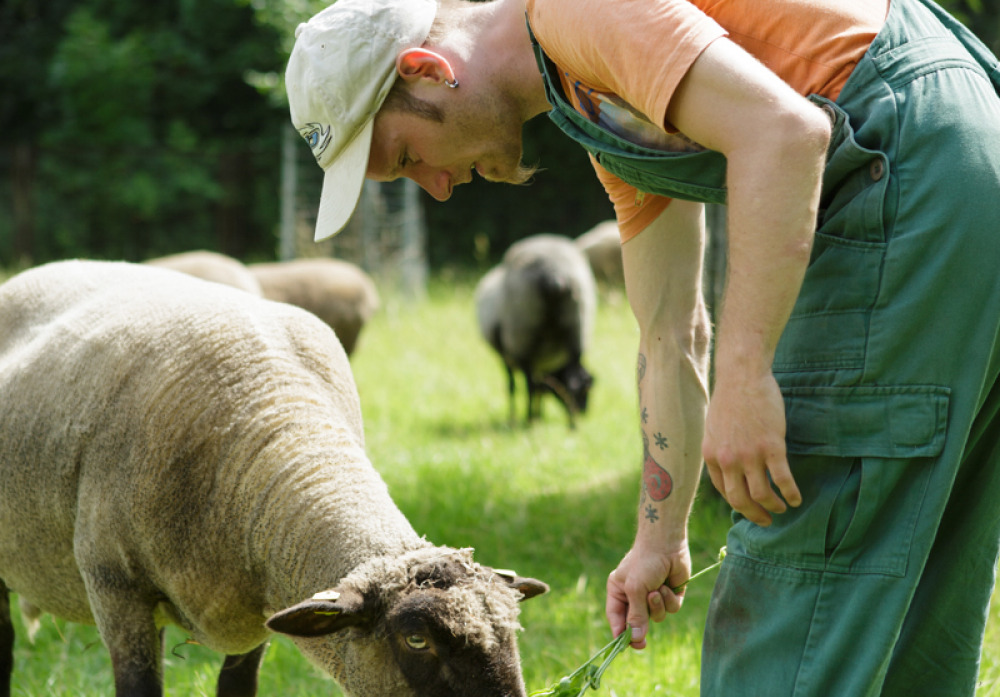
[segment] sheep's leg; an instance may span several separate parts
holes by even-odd
[[[115,647],[109,646],[115,681],[115,697],[162,697],[162,634],[154,630],[151,642],[144,632],[138,631],[119,636]]]
[[[0,697],[10,697],[10,686],[13,663],[14,630],[10,612],[9,591],[1,579],[0,582]]]
[[[110,653],[115,682],[115,697],[162,697],[162,660],[163,644],[162,633],[157,629],[153,617],[154,604],[132,585],[129,578],[104,568],[104,573],[89,578],[85,575],[91,607],[101,636]]]
[[[539,403],[540,399],[540,395],[538,391],[538,385],[532,376],[532,370],[530,365],[526,363],[522,363],[520,368],[524,375],[527,391],[527,403],[526,422],[531,423],[540,413]]]
[[[267,644],[266,642],[252,651],[242,655],[230,655],[226,657],[217,684],[217,697],[255,697],[257,693],[259,670]]]
[[[509,408],[509,422],[512,426],[515,422],[515,391],[516,383],[514,370],[511,365],[505,362],[505,367],[507,372],[508,380]]]

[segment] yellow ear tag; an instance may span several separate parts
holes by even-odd
[[[494,573],[503,577],[508,578],[512,580],[516,578],[518,574],[514,571],[509,569],[493,569]]]
[[[335,601],[339,599],[340,593],[333,590],[328,590],[317,593],[311,598],[312,600],[331,601]],[[339,610],[334,610],[332,611],[314,611],[314,614],[324,616],[335,616],[341,614]]]

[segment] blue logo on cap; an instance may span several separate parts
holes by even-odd
[[[299,133],[304,138],[311,149],[316,159],[319,160],[332,139],[330,127],[317,123],[309,123],[298,129]]]

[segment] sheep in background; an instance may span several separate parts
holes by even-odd
[[[608,220],[598,224],[575,239],[575,243],[585,254],[597,281],[615,287],[624,287],[624,276],[620,232],[616,220]]]
[[[527,390],[527,422],[540,416],[540,399],[543,391],[551,391],[565,405],[571,427],[575,426],[575,414],[585,412],[593,378],[580,362],[591,333],[596,309],[596,295],[594,278],[585,256],[569,238],[555,235],[536,235],[517,242],[508,249],[501,263],[482,278],[476,288],[475,301],[480,332],[484,338],[500,355],[507,370],[511,422],[515,411],[515,370],[524,373]]]
[[[333,328],[349,356],[354,353],[361,330],[379,307],[380,299],[374,282],[361,268],[346,261],[327,258],[313,258],[261,264],[253,264],[248,267],[260,284],[264,297],[298,306],[314,314]]]
[[[143,265],[78,261],[54,263],[25,272],[0,286],[0,592],[0,694],[9,694],[13,637],[7,590],[18,594],[31,619],[43,611],[77,622],[95,622],[111,654],[117,695],[162,695],[161,626],[177,623],[197,642],[226,654],[216,693],[222,697],[253,695],[269,629],[288,634],[304,654],[334,677],[347,695],[524,697],[516,640],[518,600],[545,592],[545,584],[475,564],[470,551],[434,546],[414,531],[366,456],[359,400],[347,357],[333,332],[312,314],[220,285]]]
[[[220,253],[204,250],[196,250],[147,260],[145,264],[180,271],[198,278],[231,286],[259,296],[261,295],[261,287],[257,280],[244,264],[236,259]]]

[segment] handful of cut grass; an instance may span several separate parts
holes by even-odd
[[[588,689],[598,690],[602,676],[616,656],[627,648],[631,642],[631,630],[627,627],[623,632],[597,652],[591,658],[572,673],[545,689],[529,693],[529,697],[582,697]],[[684,583],[671,590],[678,592],[694,579],[719,566],[726,555],[726,547],[721,547],[718,561],[694,574]]]
[[[581,697],[589,688],[598,689],[601,677],[614,658],[629,646],[631,633],[627,627],[619,636],[611,641],[575,671],[569,675],[564,677],[548,688],[530,693],[529,697]]]

